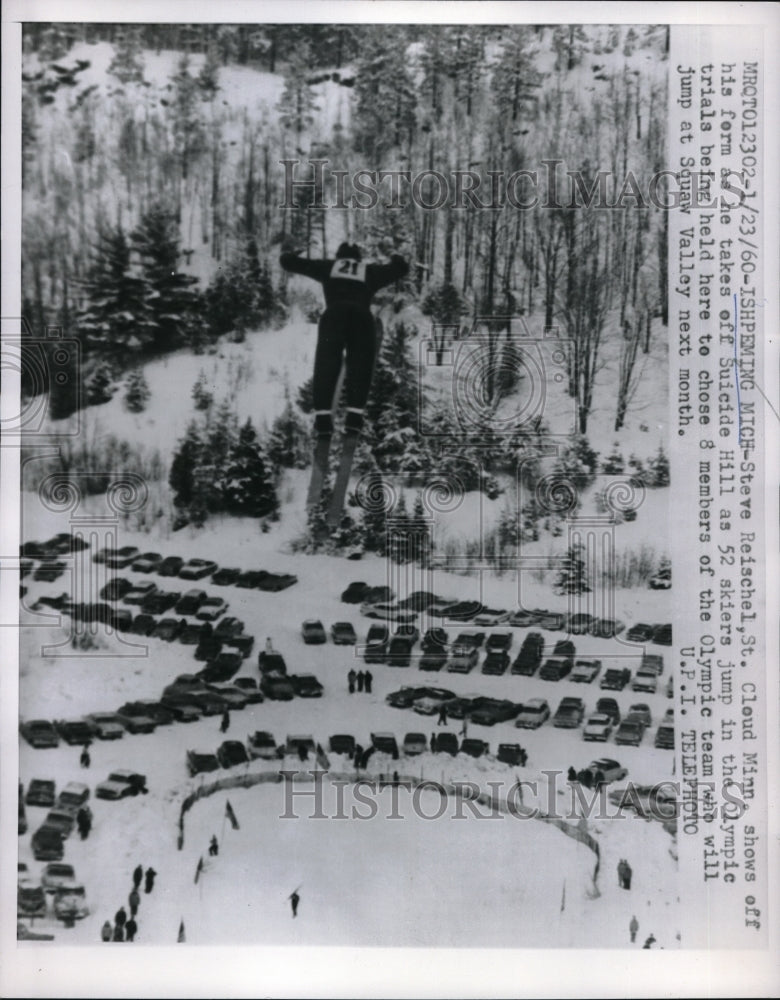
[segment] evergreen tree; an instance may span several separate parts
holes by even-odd
[[[184,437],[179,443],[172,460],[169,476],[169,484],[174,494],[173,499],[174,505],[182,511],[189,509],[196,502],[196,470],[201,463],[203,451],[203,442],[199,426],[196,421],[191,421],[188,426]]]
[[[658,452],[650,460],[648,464],[649,481],[649,485],[653,487],[664,487],[669,485],[670,481],[670,476],[669,459],[663,448],[663,445],[659,445]]]
[[[313,377],[309,377],[300,387],[296,399],[297,405],[304,414],[310,414],[314,412],[313,397]]]
[[[407,55],[407,31],[405,25],[370,25],[365,28],[355,66],[354,108],[352,118],[353,133],[356,150],[367,155],[367,167],[378,166],[385,155],[394,147],[402,147],[411,136],[415,121],[416,96]]]
[[[268,456],[273,465],[278,468],[306,468],[310,458],[310,437],[307,427],[289,397],[289,390],[285,391],[285,406],[273,423],[268,443]]]
[[[267,266],[260,263],[256,241],[252,238],[248,241],[243,250],[218,271],[205,293],[209,325],[216,334],[234,331],[244,332],[249,329],[260,329],[269,325],[279,314],[280,307],[274,292]]]
[[[134,82],[143,83],[144,60],[142,52],[141,30],[140,26],[126,24],[117,26],[114,42],[115,53],[107,72],[114,76],[122,84]]]
[[[410,535],[410,550],[409,555],[411,560],[418,562],[423,566],[427,566],[430,561],[432,546],[430,520],[427,516],[421,494],[417,493],[415,500],[412,514],[409,521]]]
[[[557,593],[570,594],[589,593],[590,589],[588,584],[584,561],[582,557],[583,547],[580,543],[570,547],[565,556],[555,582],[554,588]]]
[[[144,374],[141,369],[136,369],[128,376],[126,392],[124,398],[124,404],[127,410],[134,413],[142,412],[145,409],[150,397],[150,390]]]
[[[609,456],[602,462],[602,470],[605,474],[612,475],[619,475],[623,473],[625,469],[625,462],[622,454],[619,448],[619,444],[616,440],[613,445],[613,449]]]
[[[384,338],[373,379],[371,393],[366,407],[367,435],[375,460],[382,471],[400,471],[404,463],[424,469],[424,443],[419,439],[417,373],[411,357],[411,340],[413,329],[401,323],[391,325]]]
[[[410,520],[406,504],[405,496],[403,492],[390,515],[391,527],[389,542],[389,548],[387,554],[392,561],[398,563],[408,563],[412,557],[409,532]]]
[[[217,43],[211,43],[207,50],[206,57],[197,78],[197,83],[203,100],[211,100],[215,97],[219,87],[220,52]]]
[[[192,396],[197,410],[208,410],[211,406],[213,402],[213,393],[206,387],[208,385],[205,372],[201,369],[192,390]]]
[[[252,421],[248,420],[241,428],[238,441],[231,453],[223,487],[225,507],[229,512],[254,517],[277,517],[279,506],[273,479],[271,464],[265,454]]]
[[[206,147],[206,134],[199,104],[200,91],[198,82],[190,72],[190,62],[189,55],[184,53],[179,60],[176,73],[171,77],[173,96],[169,111],[175,151],[180,165],[182,179],[187,180],[192,160]]]
[[[387,513],[378,502],[367,504],[363,511],[363,517],[364,545],[366,550],[375,552],[380,555],[385,555],[387,546]],[[368,474],[365,491],[367,497],[376,499],[385,495],[382,474],[377,470]]]
[[[113,396],[115,389],[113,372],[109,363],[104,361],[96,364],[85,380],[85,400],[87,405],[99,405],[110,401]]]

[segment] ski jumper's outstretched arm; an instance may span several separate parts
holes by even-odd
[[[290,272],[300,274],[318,281],[323,282],[327,277],[332,266],[332,261],[322,260],[312,260],[304,258],[293,252],[286,252],[281,255],[280,262],[283,269]]]

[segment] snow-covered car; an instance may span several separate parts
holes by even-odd
[[[604,713],[595,713],[587,719],[583,732],[583,740],[590,741],[606,742],[613,730],[613,724],[610,716]]]
[[[417,613],[412,611],[401,609],[395,604],[391,603],[365,603],[361,605],[360,611],[365,617],[391,621],[398,623],[414,623],[417,617]]]
[[[259,571],[255,585],[258,590],[269,592],[279,592],[292,586],[298,582],[298,576],[288,573],[274,573],[266,571]]]
[[[625,637],[630,642],[644,643],[651,640],[653,632],[653,626],[645,623],[637,623],[628,630]]]
[[[509,721],[516,718],[519,708],[517,704],[507,699],[485,699],[480,705],[469,712],[469,717],[472,723],[479,725],[491,726],[501,722]]]
[[[672,584],[671,571],[671,567],[661,570],[649,579],[649,585],[650,589],[659,590],[666,590],[671,589]]]
[[[191,778],[200,773],[208,773],[219,769],[220,765],[216,755],[212,752],[203,752],[192,750],[188,750],[186,754],[186,760],[189,773]]]
[[[24,799],[26,806],[37,806],[50,807],[54,805],[56,788],[55,781],[47,779],[32,779],[29,783]]]
[[[136,772],[121,769],[111,772],[106,780],[96,785],[95,794],[98,799],[115,800],[147,793],[146,777]]]
[[[91,726],[96,737],[102,740],[112,740],[122,738],[125,732],[125,728],[118,716],[114,713],[104,712],[90,713],[86,718]]]
[[[542,698],[533,698],[524,702],[516,719],[515,726],[519,728],[537,729],[545,723],[549,718],[551,713],[547,700]]]
[[[126,594],[132,590],[134,586],[133,582],[126,578],[120,577],[114,577],[107,582],[100,590],[99,595],[102,600],[109,601],[114,601],[121,600]]]
[[[600,672],[602,665],[602,661],[597,659],[577,659],[569,677],[569,680],[576,683],[591,683]]]
[[[626,718],[630,718],[634,716],[641,721],[646,728],[652,724],[652,715],[650,707],[645,703],[637,703],[630,706]]]
[[[418,755],[425,752],[428,748],[427,738],[425,734],[416,732],[408,732],[404,738],[402,748],[405,755],[411,756]]]
[[[146,552],[137,557],[131,564],[131,568],[137,572],[150,573],[156,571],[162,562],[163,558],[161,554],[156,552]]]
[[[305,674],[291,675],[289,679],[297,696],[306,698],[321,697],[323,693],[323,686],[316,676],[310,673],[303,673]]]
[[[489,744],[481,739],[468,737],[463,739],[459,749],[459,753],[476,758],[480,758],[489,751]]]
[[[658,685],[658,676],[654,670],[647,668],[640,668],[633,677],[630,684],[631,690],[635,692],[656,693]]]
[[[652,642],[669,647],[672,643],[672,624],[662,624],[654,626],[652,636]]]
[[[93,734],[91,727],[84,719],[77,719],[75,720],[55,720],[55,726],[57,731],[63,740],[69,745],[84,745],[92,742]]]
[[[302,622],[301,632],[304,643],[309,644],[323,644],[327,642],[327,635],[321,620],[309,619]]]
[[[297,756],[301,756],[302,751],[305,751],[307,755],[316,752],[316,744],[314,738],[309,734],[288,734],[285,743],[285,754]]]
[[[621,715],[617,701],[613,698],[609,697],[602,697],[598,699],[596,706],[596,712],[599,714],[604,714],[608,716],[615,727],[620,721]]]
[[[644,732],[644,728],[640,721],[625,719],[620,722],[615,735],[615,742],[620,745],[625,745],[640,746]]]
[[[278,755],[278,751],[275,739],[270,732],[257,730],[248,737],[247,744],[247,748],[250,758],[255,759],[277,759]]]
[[[57,798],[57,808],[66,810],[74,814],[87,802],[90,796],[90,791],[89,786],[82,782],[68,782],[60,792]]]
[[[415,713],[429,716],[438,713],[442,707],[455,698],[455,693],[447,689],[432,687],[428,687],[422,697],[414,701],[413,708]]]
[[[542,609],[538,609],[535,613],[537,617],[535,624],[539,627],[549,631],[557,631],[563,629],[567,616],[564,612],[549,611]]]
[[[495,651],[507,651],[512,647],[513,641],[513,633],[510,631],[502,631],[489,634],[485,646],[487,653]]]
[[[544,663],[539,673],[539,678],[543,680],[552,681],[559,681],[570,673],[572,666],[572,660],[568,657],[550,657]]]
[[[29,884],[17,884],[17,917],[28,918],[45,918],[47,911],[46,896],[42,887]]]
[[[74,920],[86,917],[90,912],[87,903],[85,887],[81,883],[69,882],[58,887],[55,893],[53,905],[55,916],[67,923]]]
[[[237,636],[226,636],[219,640],[227,646],[241,654],[242,659],[248,658],[251,654],[254,647],[254,637],[250,635],[239,635]]]
[[[259,688],[255,679],[248,677],[241,677],[233,679],[233,686],[244,692],[249,704],[258,704],[264,701],[263,695]]]
[[[221,567],[215,571],[211,579],[212,583],[219,586],[223,586],[234,585],[241,573],[240,568],[234,567]]]
[[[217,564],[212,561],[199,558],[190,558],[181,568],[178,575],[181,579],[190,580],[199,580],[212,575],[218,568]]]
[[[121,569],[130,566],[133,561],[140,556],[140,550],[135,546],[125,546],[117,550],[112,550],[107,553],[105,559],[105,564],[108,568],[117,569]]]
[[[167,642],[173,642],[178,636],[186,623],[180,619],[170,617],[164,618],[157,622],[152,632],[152,637],[160,639]]]
[[[377,752],[384,753],[397,758],[399,753],[396,738],[393,733],[383,732],[371,733],[371,744]]]
[[[20,732],[24,739],[34,748],[51,748],[59,746],[60,738],[55,728],[49,720],[36,719],[23,722],[20,725]]]
[[[467,646],[453,645],[450,654],[446,669],[451,673],[468,673],[477,665],[479,657],[477,649]]]
[[[540,664],[544,646],[544,641],[541,633],[535,631],[527,633],[519,652],[512,664],[511,674],[532,676]]]
[[[419,661],[418,665],[420,670],[429,671],[440,671],[447,662],[448,654],[444,648],[439,650],[431,650],[424,652]]]
[[[626,768],[621,766],[619,762],[613,759],[605,758],[600,758],[593,761],[587,766],[586,770],[590,771],[593,776],[595,785],[597,777],[599,782],[610,783],[616,781],[620,781],[627,777],[628,772]]]
[[[670,749],[674,749],[675,743],[675,732],[674,725],[670,723],[664,722],[659,725],[654,738],[654,746],[657,748]]]
[[[215,628],[213,633],[215,637],[222,639],[239,635],[244,632],[244,623],[234,616],[222,618]]]
[[[563,630],[575,635],[586,634],[589,630],[594,620],[593,616],[587,613],[578,613],[567,614],[563,624]]]
[[[260,688],[263,694],[269,699],[274,700],[288,701],[294,698],[295,692],[290,680],[284,675],[272,673],[265,673],[260,682]]]
[[[399,690],[389,693],[385,698],[385,703],[391,707],[404,709],[412,706],[416,700],[426,695],[429,689],[423,686],[403,686]]]
[[[172,714],[176,722],[185,723],[198,721],[202,718],[203,714],[199,707],[193,704],[180,701],[174,697],[163,696],[161,702]]]
[[[445,621],[462,622],[471,621],[482,611],[484,607],[480,601],[467,601],[459,601],[444,606],[441,610],[441,616]]]
[[[389,666],[400,667],[408,667],[411,662],[411,656],[413,645],[413,639],[401,636],[394,635],[388,643],[384,662]]]
[[[502,762],[512,766],[517,766],[521,764],[524,754],[522,747],[516,743],[499,743],[497,751],[497,759]]]
[[[508,652],[504,650],[495,649],[488,652],[483,662],[481,670],[483,675],[496,676],[504,675],[509,667],[510,659]]]
[[[553,726],[557,728],[577,728],[583,720],[585,709],[582,699],[577,697],[565,697],[561,700],[553,718]]]
[[[608,668],[600,681],[600,688],[604,690],[623,690],[630,681],[631,675],[629,668]]]
[[[76,880],[75,870],[72,864],[64,862],[50,862],[44,866],[41,876],[41,885],[44,891],[53,893],[61,886],[67,884]]]
[[[357,636],[353,626],[350,622],[340,621],[332,624],[330,631],[332,640],[335,645],[354,645],[357,641]]]
[[[148,613],[142,613],[135,616],[129,630],[131,634],[146,637],[150,636],[157,624],[157,619]]]
[[[158,575],[166,577],[177,577],[181,569],[184,564],[184,560],[180,557],[176,556],[168,556],[161,562],[157,568]]]
[[[208,598],[206,592],[200,589],[194,588],[184,593],[175,606],[175,613],[178,615],[195,615],[203,603]]]
[[[483,631],[465,631],[458,634],[454,641],[453,646],[460,646],[477,650],[481,649],[485,641],[486,633]]]
[[[62,833],[59,829],[44,822],[33,834],[31,840],[31,848],[35,860],[42,861],[61,860],[64,853],[64,839]]]
[[[353,581],[342,593],[340,599],[343,603],[355,604],[359,604],[365,601],[368,585],[362,581]]]
[[[511,613],[506,622],[513,627],[529,627],[538,624],[538,617],[536,612],[530,611],[523,609],[518,609]]]
[[[248,703],[248,697],[242,690],[231,685],[208,684],[208,689],[226,702],[228,707],[231,711],[244,709]]]
[[[653,671],[659,676],[664,672],[664,660],[662,655],[658,654],[643,653],[641,660],[640,669],[648,669]]]
[[[460,748],[457,736],[453,733],[447,732],[442,732],[436,736],[435,753],[447,753],[454,757],[458,754]]]
[[[212,596],[205,599],[201,604],[195,616],[198,620],[206,622],[211,622],[215,621],[226,612],[228,606],[223,598],[216,596]]]
[[[183,645],[192,645],[197,646],[203,637],[210,634],[203,623],[185,623],[177,635],[177,641]]]
[[[34,581],[49,582],[54,582],[66,571],[66,563],[60,560],[45,559],[34,572],[33,577]]]
[[[389,629],[387,625],[377,624],[372,624],[368,631],[364,653],[364,659],[367,664],[374,664],[383,663],[387,652],[387,644],[389,640]]]
[[[44,821],[45,825],[58,831],[64,839],[67,839],[71,834],[75,825],[75,814],[68,809],[56,807],[49,810]]]
[[[135,703],[125,703],[116,713],[120,721],[129,733],[134,734],[152,733],[156,728],[157,724],[155,720],[149,716]]]
[[[605,618],[594,619],[589,629],[591,636],[602,638],[613,638],[625,630],[625,623],[619,619]]]
[[[451,602],[446,601],[431,591],[423,590],[418,590],[411,593],[404,599],[398,602],[399,607],[420,612],[428,610],[432,605],[444,605]]]
[[[122,598],[123,602],[128,605],[142,606],[152,594],[156,593],[157,587],[155,583],[150,581],[133,585],[130,589],[125,592]]]
[[[227,768],[249,762],[249,757],[246,748],[243,743],[237,740],[227,740],[222,743],[217,750],[217,758],[223,768]]]
[[[509,612],[504,609],[500,610],[496,609],[483,608],[473,619],[474,624],[478,626],[485,627],[495,626],[503,624],[508,621],[509,616]]]
[[[337,734],[330,737],[329,742],[329,751],[333,754],[345,755],[351,758],[355,754],[356,742],[354,736],[347,734]]]

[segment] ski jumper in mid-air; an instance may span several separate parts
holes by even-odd
[[[310,507],[318,503],[327,467],[333,428],[333,411],[337,402],[335,395],[344,357],[346,356],[346,394],[345,439],[327,520],[330,526],[335,526],[341,514],[356,442],[363,425],[363,416],[370,389],[376,351],[376,327],[370,308],[374,293],[408,274],[408,264],[400,255],[393,255],[389,264],[365,263],[357,245],[344,242],[338,248],[335,259],[310,260],[293,253],[283,253],[279,261],[285,270],[311,278],[322,283],[326,307],[319,321],[313,380],[313,397],[316,443],[312,478],[307,503]]]

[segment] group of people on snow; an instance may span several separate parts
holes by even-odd
[[[133,885],[128,897],[127,905],[130,912],[129,918],[124,905],[120,906],[115,915],[113,923],[109,920],[105,921],[101,929],[101,938],[103,942],[133,942],[138,930],[138,924],[136,920],[141,901],[140,892],[141,881],[145,883],[145,893],[150,894],[153,889],[156,872],[150,865],[144,873],[143,865],[139,864],[133,871]]]
[[[357,672],[352,668],[347,675],[349,693],[353,694],[356,690],[359,694],[363,692],[368,693],[372,693],[373,676],[369,670],[365,671],[361,670]]]

